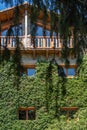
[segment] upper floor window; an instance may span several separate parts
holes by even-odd
[[[76,72],[76,69],[74,68],[63,68],[64,72],[66,76],[75,76]]]
[[[75,68],[68,68],[68,76],[75,76],[75,75],[76,71],[75,73]]]
[[[27,71],[28,76],[32,76],[35,75],[35,69],[33,68],[28,68]]]

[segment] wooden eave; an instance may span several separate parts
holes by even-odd
[[[9,8],[5,10],[0,11],[0,19],[1,27],[1,31],[3,31],[7,29],[11,26],[14,26],[14,21],[13,23],[14,19],[15,14],[14,16],[15,9],[18,7],[15,6],[16,7]],[[36,25],[44,27],[46,29],[50,30],[50,24],[51,18],[50,17],[50,13],[48,10],[47,16],[46,25],[44,25],[44,15],[43,11],[37,8],[36,8],[39,13],[38,18],[37,16],[37,20],[35,20]],[[27,6],[28,14],[29,12],[31,16],[32,14],[32,8],[34,8],[34,7],[28,4],[27,5],[25,4],[21,5],[19,5],[18,8],[19,10],[19,14],[21,14],[19,17],[19,23],[22,23],[22,18],[24,14],[26,8]]]

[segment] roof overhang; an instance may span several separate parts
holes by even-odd
[[[35,8],[36,8],[37,11],[39,15],[37,16],[37,20],[33,21],[34,22],[39,26],[41,26],[45,28],[46,29],[50,30],[51,27],[50,26],[51,17],[50,16],[50,11],[47,12],[47,17],[45,22],[47,23],[45,25],[44,22],[44,14],[45,16],[44,12],[36,7],[33,7],[34,6],[27,4],[29,3],[26,3],[22,4],[18,6],[19,14],[20,14],[19,17],[19,23],[22,23],[22,19],[24,15],[26,8],[28,10],[28,14],[30,14],[30,16],[33,15],[33,11],[31,11]],[[15,10],[16,11],[17,6],[13,7],[12,7],[5,10],[0,11],[0,19],[1,27],[1,31],[3,31],[7,29],[11,26],[14,26]]]

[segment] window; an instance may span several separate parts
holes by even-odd
[[[74,119],[74,114],[78,111],[78,107],[62,107],[61,106],[60,111],[61,116],[62,114],[66,116],[67,119]]]
[[[29,68],[28,67],[27,72],[28,76],[33,76],[35,73],[35,69]]]
[[[28,113],[28,120],[35,120],[35,110],[29,110]]]
[[[68,76],[75,76],[75,68],[68,68]]]
[[[19,108],[18,112],[19,116],[19,120],[35,120],[36,116],[36,111],[35,107],[28,107],[24,108],[26,107],[23,107]]]
[[[75,76],[76,72],[76,69],[74,68],[63,68],[64,72],[66,76]]]
[[[24,110],[19,110],[19,120],[26,120],[26,111]]]

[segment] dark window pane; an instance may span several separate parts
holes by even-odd
[[[29,110],[28,113],[28,119],[31,120],[35,120],[35,111],[33,110]]]
[[[75,115],[76,111],[70,111],[69,113],[69,117],[73,119],[74,117],[74,113]]]
[[[22,110],[19,110],[19,120],[26,120],[26,111]]]
[[[69,110],[71,111],[67,110],[68,111],[64,110],[61,110],[60,113],[62,115],[67,116],[67,118],[69,118],[73,119],[74,118],[74,114],[78,111],[76,110]]]
[[[63,68],[63,70],[66,76],[66,68]]]

